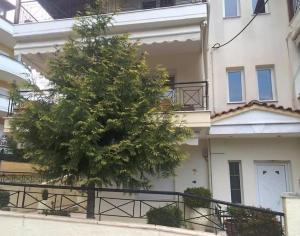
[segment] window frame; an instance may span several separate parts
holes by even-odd
[[[226,1],[228,0],[223,0],[223,18],[226,19],[237,18],[241,17],[241,7],[240,0],[236,0],[237,2],[237,15],[235,16],[226,16]]]
[[[226,68],[226,72],[227,86],[227,103],[230,104],[241,104],[245,103],[246,92],[245,89],[245,75],[244,68],[242,67],[236,67],[234,68]],[[230,93],[229,76],[229,72],[241,72],[241,82],[242,100],[240,101],[230,101]]]
[[[241,160],[229,160],[228,163],[229,178],[230,194],[230,198],[232,203],[233,203],[232,196],[232,189],[233,191],[231,184],[231,176],[232,176],[230,172],[230,164],[233,163],[238,163],[239,169],[239,174],[240,190],[239,188],[240,192],[240,196],[241,202],[239,203],[235,203],[238,204],[243,204],[244,202],[244,197],[243,182],[243,178],[242,165]],[[237,190],[236,188],[235,190]]]
[[[255,67],[256,75],[257,90],[258,94],[258,100],[262,102],[277,102],[277,94],[275,74],[274,65],[260,65]],[[271,72],[271,77],[272,95],[272,99],[268,99],[264,100],[260,98],[260,91],[258,78],[258,71],[260,70],[270,70]]]
[[[265,5],[265,12],[263,13],[258,13],[258,15],[270,14],[269,3],[268,1]],[[253,4],[253,0],[251,0],[251,3],[252,15],[255,15],[254,10],[255,10]],[[260,0],[256,0],[258,1]],[[265,0],[264,1],[265,3]]]

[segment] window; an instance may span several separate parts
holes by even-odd
[[[244,100],[244,94],[243,83],[244,85],[243,78],[243,70],[239,69],[241,70],[231,70],[227,71],[228,79],[228,92],[229,94],[228,99],[230,103],[236,103],[243,102]]]
[[[239,0],[224,0],[224,16],[227,17],[234,17],[239,16],[240,12],[239,14]]]
[[[258,84],[259,96],[259,100],[264,101],[270,101],[274,100],[274,95],[273,76],[273,69],[271,68],[257,68],[257,76]]]
[[[266,13],[267,11],[267,4],[265,4],[265,0],[252,0],[253,13],[255,14],[259,14]]]
[[[231,195],[231,199],[232,203],[242,203],[242,199],[241,184],[241,167],[240,169],[241,164],[240,161],[230,161],[229,164],[230,181]]]
[[[156,0],[144,0],[143,3],[143,9],[147,9],[156,8],[157,6]]]

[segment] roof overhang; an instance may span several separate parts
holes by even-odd
[[[300,115],[299,111],[293,111],[278,107],[269,107],[265,105],[252,104],[251,106],[233,110],[226,113],[226,112],[221,115],[215,116],[212,120],[212,125],[210,129],[210,137],[245,137],[258,136],[262,137],[277,136],[289,136],[293,137],[296,136],[300,136]]]

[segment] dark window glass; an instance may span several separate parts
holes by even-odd
[[[236,162],[238,161],[234,162],[229,162],[230,181],[231,195],[231,201],[234,203],[241,203],[241,188],[240,169],[240,162]]]
[[[160,7],[164,7],[173,6],[175,5],[175,0],[161,0],[160,3]]]
[[[156,8],[156,0],[147,0],[143,1],[143,9],[147,9]]]
[[[266,13],[266,9],[264,0],[252,0],[253,8],[255,14]]]

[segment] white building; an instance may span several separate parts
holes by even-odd
[[[296,19],[299,14],[290,21],[289,14],[288,1],[271,0],[264,6],[260,0],[213,0],[209,2],[198,0],[171,1],[157,0],[136,0],[126,1],[118,0],[116,5],[108,5],[108,10],[118,7],[122,11],[115,15],[112,33],[130,33],[131,40],[140,39],[143,49],[149,52],[148,62],[153,67],[158,64],[165,66],[174,80],[178,101],[182,106],[182,110],[177,113],[195,133],[195,138],[183,145],[190,157],[177,171],[177,176],[173,179],[155,181],[154,188],[158,190],[182,191],[189,187],[203,186],[212,190],[214,198],[243,204],[266,207],[281,211],[281,193],[286,192],[300,192],[300,121],[299,102],[300,82],[298,70],[300,58],[294,51],[297,47],[299,26]],[[6,29],[6,34],[11,38],[9,48],[13,49],[14,55],[33,68],[42,73],[47,71],[47,61],[55,51],[55,47],[63,45],[70,34],[76,5],[70,5],[68,1],[55,0],[56,7],[45,4],[45,1],[39,1],[53,19],[45,21],[26,14],[16,18],[18,24],[12,24],[0,19],[0,31]],[[239,33],[254,16],[255,7],[257,2],[256,12],[259,13],[251,23],[238,37],[228,44],[221,46]],[[57,7],[65,11],[56,11]]]

